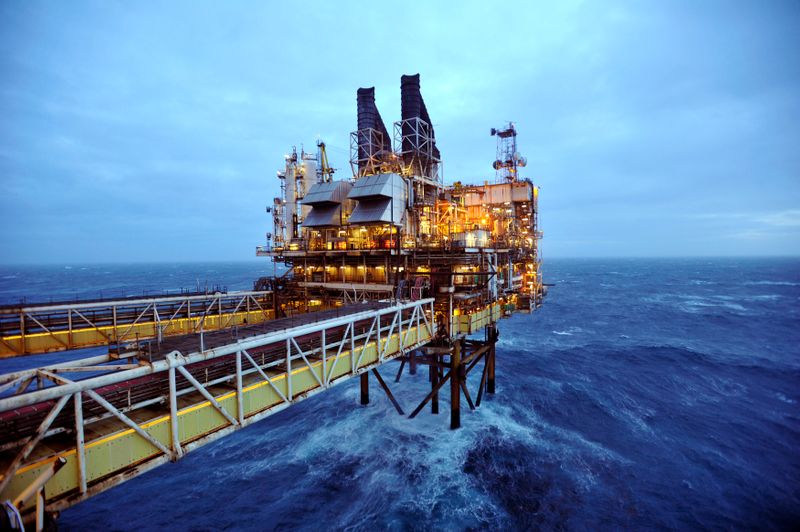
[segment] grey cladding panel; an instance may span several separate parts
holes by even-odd
[[[363,177],[357,180],[349,194],[349,198],[353,199],[372,198],[376,199],[380,197],[391,198],[393,194],[397,197],[398,187],[401,194],[404,190],[404,185],[401,177],[396,174],[379,174]]]
[[[402,221],[404,213],[404,207],[403,203],[385,198],[380,199],[368,200],[360,200],[349,219],[349,223],[355,225],[361,224],[392,223],[395,225],[402,225]],[[392,214],[392,207],[394,207],[394,214]]]
[[[341,206],[333,204],[335,205],[318,205],[314,206],[309,214],[304,218],[302,225],[304,227],[328,227],[341,225],[341,217],[340,219]]]
[[[346,199],[352,188],[352,183],[345,181],[334,181],[327,183],[316,183],[309,189],[301,203],[305,205],[321,205],[325,204],[336,205],[340,204]]]

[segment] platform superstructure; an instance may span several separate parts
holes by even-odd
[[[473,333],[511,311],[529,312],[540,306],[544,295],[538,242],[542,235],[538,227],[538,187],[519,175],[527,160],[517,152],[517,132],[514,123],[490,131],[497,139],[497,156],[492,165],[495,175],[479,184],[444,183],[434,129],[420,90],[419,74],[401,78],[401,120],[394,123],[391,137],[375,104],[374,88],[362,88],[357,91],[357,130],[350,134],[352,178],[336,180],[316,176],[317,157],[294,151],[286,157],[285,169],[278,172],[281,194],[271,205],[275,229],[256,251],[290,267],[280,307],[285,312],[330,308],[353,301],[434,298],[439,335],[446,338]]]

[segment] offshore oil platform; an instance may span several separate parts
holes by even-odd
[[[0,376],[0,527],[43,529],[59,511],[272,414],[355,376],[360,379],[360,403],[368,405],[370,372],[400,415],[406,415],[378,369],[389,360],[400,360],[394,382],[426,365],[430,391],[408,415],[413,419],[430,403],[431,413],[438,414],[440,389],[450,385],[450,428],[460,428],[462,396],[471,410],[495,390],[495,349],[498,320],[515,312],[532,312],[541,306],[546,293],[538,248],[538,187],[518,174],[527,162],[517,151],[517,132],[512,122],[490,132],[498,141],[492,183],[445,185],[433,125],[421,95],[419,75],[401,77],[401,116],[390,135],[375,105],[374,87],[357,90],[358,127],[350,136],[352,177],[336,180],[322,141],[314,155],[292,149],[277,175],[281,192],[267,208],[275,227],[255,253],[287,267],[284,274],[258,279],[251,291],[204,291],[160,296],[1,306],[0,311],[0,358],[105,346],[106,352]],[[471,394],[466,380],[476,367],[482,369],[477,389]]]

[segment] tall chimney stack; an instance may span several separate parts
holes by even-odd
[[[401,76],[401,117],[403,121],[415,118],[419,118],[428,124],[428,134],[432,142],[431,154],[437,161],[440,157],[440,153],[435,144],[435,136],[433,127],[420,91],[420,74]],[[425,172],[431,162],[427,160],[428,154],[419,153],[420,148],[419,141],[413,134],[413,124],[404,122],[402,130],[403,137],[402,150],[404,154],[404,163],[409,164],[415,157],[421,162],[422,166],[418,171]]]
[[[357,130],[372,129],[378,131],[382,136],[382,141],[376,144],[371,142],[374,139],[360,133],[358,137],[358,148],[359,170],[362,170],[366,164],[366,159],[383,155],[391,151],[391,140],[378,110],[375,104],[375,90],[373,86],[369,88],[359,88],[357,92]]]

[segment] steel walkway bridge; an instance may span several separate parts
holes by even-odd
[[[0,305],[0,358],[98,346],[112,345],[144,339],[183,335],[203,330],[223,329],[266,321],[275,318],[273,291],[239,291],[231,292],[193,293],[168,296],[126,298],[47,304]]]
[[[149,324],[152,340],[133,343],[129,350],[0,376],[0,498],[7,512],[18,512],[42,529],[48,516],[167,462],[178,460],[186,453],[355,376],[361,376],[362,403],[368,400],[368,372],[372,372],[399,412],[403,413],[376,368],[391,359],[430,364],[432,392],[411,416],[416,415],[428,401],[438,411],[438,390],[450,378],[456,411],[462,388],[473,408],[463,377],[482,356],[486,361],[478,402],[487,382],[493,392],[493,347],[481,346],[445,375],[444,348],[433,348],[427,356],[417,350],[436,338],[433,299],[388,303],[367,303],[213,331],[171,336],[166,333],[189,298],[181,300],[169,320],[159,320],[162,310],[157,304]],[[247,300],[265,317],[263,293],[240,293],[217,297],[215,319],[225,319],[218,305],[228,305],[228,319],[233,320]],[[73,315],[86,316],[83,309],[58,307],[63,322]],[[42,324],[38,326],[51,337],[56,329],[77,336],[78,330]],[[146,312],[128,313],[128,327],[138,326]],[[173,327],[197,329],[198,316],[187,311],[188,324]],[[151,312],[151,303],[129,300],[129,305]],[[123,338],[117,322],[111,338]],[[33,340],[23,340],[22,351],[32,348]],[[23,309],[23,320],[33,319],[30,309]],[[449,355],[452,363],[461,361],[456,352]],[[488,382],[486,367],[491,366]]]

